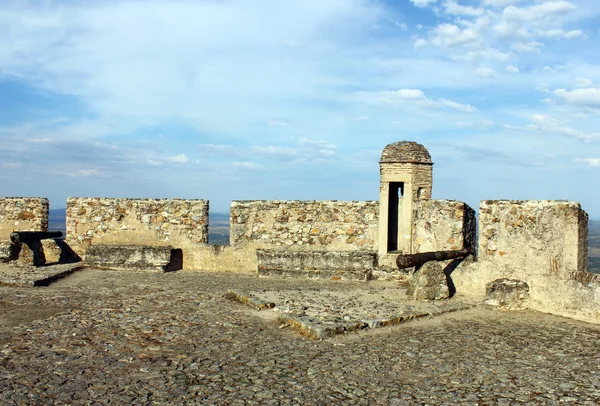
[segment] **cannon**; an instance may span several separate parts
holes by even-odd
[[[11,242],[10,256],[4,260],[9,261],[17,259],[21,250],[22,244],[26,244],[30,249],[32,256],[32,261],[34,266],[40,266],[45,264],[46,260],[42,245],[41,240],[46,239],[54,239],[59,238],[63,235],[61,231],[20,231],[16,232],[12,232],[10,236]]]
[[[474,249],[472,248],[464,248],[459,250],[443,251],[428,252],[413,254],[398,255],[396,263],[399,269],[404,269],[422,265],[427,262],[432,261],[441,261],[459,258],[463,258],[474,253]]]
[[[35,241],[39,241],[43,239],[48,239],[61,238],[64,234],[60,231],[21,231],[17,232],[12,232],[10,236],[12,243],[22,243],[29,244]]]

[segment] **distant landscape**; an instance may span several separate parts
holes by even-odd
[[[224,245],[229,244],[229,213],[210,213],[209,220],[209,244]],[[589,249],[588,271],[600,274],[600,221],[596,220],[590,220],[589,225],[588,245]],[[66,232],[65,227],[66,217],[66,213],[65,209],[51,209],[49,219],[49,229]]]

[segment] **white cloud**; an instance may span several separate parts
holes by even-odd
[[[494,48],[485,49],[476,51],[469,51],[463,56],[454,59],[465,59],[471,61],[475,61],[480,59],[491,60],[506,61],[515,55],[511,53],[504,53]]]
[[[494,78],[496,75],[495,70],[491,68],[487,67],[479,67],[474,69],[474,72],[481,78]]]
[[[508,65],[505,70],[509,73],[517,73],[519,72],[519,68],[513,65]]]
[[[431,33],[432,33],[431,43],[440,47],[449,48],[460,46],[465,46],[479,44],[483,40],[477,29],[471,28],[462,29],[456,25],[453,24],[443,23],[434,28]]]
[[[271,120],[266,123],[270,126],[277,127],[289,127],[289,124],[285,122],[281,121],[273,120]]]
[[[96,169],[82,169],[72,172],[66,172],[66,175],[73,177],[107,177],[111,175],[107,173]]]
[[[189,163],[190,162],[190,158],[184,154],[180,154],[180,155],[168,157],[167,159],[169,162],[181,164]]]
[[[541,43],[533,40],[525,42],[521,41],[512,43],[510,48],[515,51],[521,53],[540,53],[540,49],[545,45]]]
[[[503,8],[507,6],[519,3],[519,2],[523,0],[482,0],[482,5],[494,7],[499,8]]]
[[[588,164],[591,167],[600,167],[600,158],[579,158],[575,161]]]
[[[442,104],[442,105],[450,107],[460,111],[467,112],[474,112],[478,111],[476,108],[471,105],[467,105],[459,103],[449,100],[441,98],[437,100]]]
[[[543,36],[558,36],[566,38],[574,38],[582,33],[578,30],[574,30],[567,33],[554,26],[561,23],[559,19],[575,9],[575,5],[563,0],[557,1],[549,1],[529,7],[520,8],[510,5],[503,10],[501,19],[494,28],[498,35],[505,38],[518,38],[525,39],[533,37],[537,34]]]
[[[420,48],[428,44],[428,41],[424,39],[420,38],[419,38],[415,40],[414,45],[415,48]]]
[[[411,104],[423,107],[447,107],[464,112],[474,112],[478,111],[474,106],[467,104],[463,104],[443,98],[438,98],[437,100],[428,98],[422,90],[416,89],[400,89],[395,91],[385,91],[373,94],[366,95],[365,99],[369,102],[394,104],[395,103]]]
[[[554,38],[574,39],[583,37],[583,32],[579,29],[566,32],[562,29],[558,28],[554,29],[538,31],[536,34],[543,37]]]
[[[594,85],[593,81],[588,78],[580,77],[579,77],[575,79],[574,84],[576,87],[581,88],[586,88],[593,87]]]
[[[564,125],[559,121],[549,116],[542,114],[535,114],[531,116],[531,121],[534,123],[524,126],[518,126],[506,125],[505,127],[508,129],[520,131],[524,130],[537,132],[540,133],[548,133],[573,138],[587,142],[596,141],[600,140],[600,133],[590,133],[578,130]]]
[[[434,4],[438,1],[436,0],[410,0],[414,5],[421,8],[429,6],[430,4]]]
[[[565,103],[581,107],[596,108],[596,109],[600,108],[600,89],[596,88],[581,88],[570,91],[565,90],[567,89],[556,89],[553,93],[558,97]]]
[[[465,16],[469,16],[473,17],[482,15],[485,11],[481,8],[476,8],[469,6],[465,6],[459,5],[456,1],[452,0],[447,0],[444,4],[445,9],[446,13],[452,15]]]
[[[231,166],[237,169],[250,170],[261,170],[265,168],[263,166],[252,162],[242,161],[232,161],[234,162],[230,162]]]

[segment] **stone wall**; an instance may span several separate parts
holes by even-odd
[[[0,242],[5,243],[10,243],[10,235],[12,231],[47,231],[48,224],[49,202],[47,198],[31,197],[9,197],[5,198],[0,198]]]
[[[465,294],[485,295],[486,284],[504,278],[523,281],[529,286],[529,296],[527,307],[541,311],[600,323],[600,285],[595,277],[586,278],[587,256],[587,215],[576,202],[560,201],[481,201],[479,216],[479,244],[477,261],[466,261],[451,274],[457,292]]]
[[[321,250],[326,249],[339,250],[377,251],[378,202],[310,201],[274,201],[234,201],[231,205],[231,215],[230,242],[232,246],[248,246],[252,248],[282,248],[298,250]]]
[[[451,200],[438,200],[429,199],[415,201],[413,236],[413,253],[435,251],[456,250],[475,245],[476,236],[475,211],[465,203]]]
[[[67,241],[78,254],[83,256],[88,245],[133,245],[170,246],[183,249],[184,267],[189,269],[197,266],[193,250],[199,246],[208,242],[208,213],[209,203],[205,200],[164,199],[89,198],[68,198],[67,203]]]
[[[380,170],[380,179],[383,187],[383,183],[400,181],[410,183],[412,187],[412,195],[413,200],[420,199],[427,199],[431,198],[432,188],[432,174],[433,168],[431,164],[403,163],[386,163],[381,165]]]

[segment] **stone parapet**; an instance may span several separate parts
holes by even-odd
[[[85,258],[85,265],[102,269],[125,270],[134,270],[168,272],[178,270],[182,268],[182,251],[169,246],[151,246],[129,245],[92,245],[86,251]]]
[[[193,258],[194,249],[208,242],[208,214],[209,204],[207,200],[180,199],[138,199],[116,198],[68,198],[67,203],[67,241],[78,255],[83,256],[87,247],[94,245],[131,245],[154,246],[171,246],[184,249],[184,258]],[[194,262],[190,261],[185,267],[194,267]]]
[[[0,199],[0,242],[6,243],[10,243],[10,234],[14,231],[47,231],[48,225],[49,203],[48,198],[33,197],[6,197]]]
[[[467,294],[484,295],[489,282],[508,279],[521,281],[529,287],[529,298],[526,304],[528,308],[596,323],[600,322],[600,286],[596,277],[586,272],[587,262],[587,215],[576,202],[562,201],[528,201],[488,200],[481,202],[479,216],[478,261],[461,264],[451,275],[456,291]]]
[[[369,201],[365,202],[327,201],[275,201],[234,201],[231,205],[231,218],[230,240],[232,246],[251,245],[256,248],[269,248],[284,247],[291,250],[321,250],[325,249],[340,250],[375,251],[377,242],[378,203]]]
[[[458,250],[464,248],[474,247],[476,238],[476,222],[474,209],[462,202],[451,200],[439,200],[427,199],[415,201],[413,236],[413,253],[437,251]]]
[[[263,276],[283,276],[336,279],[369,280],[376,266],[377,256],[376,252],[346,251],[298,251],[276,250],[257,250],[258,275]]]

